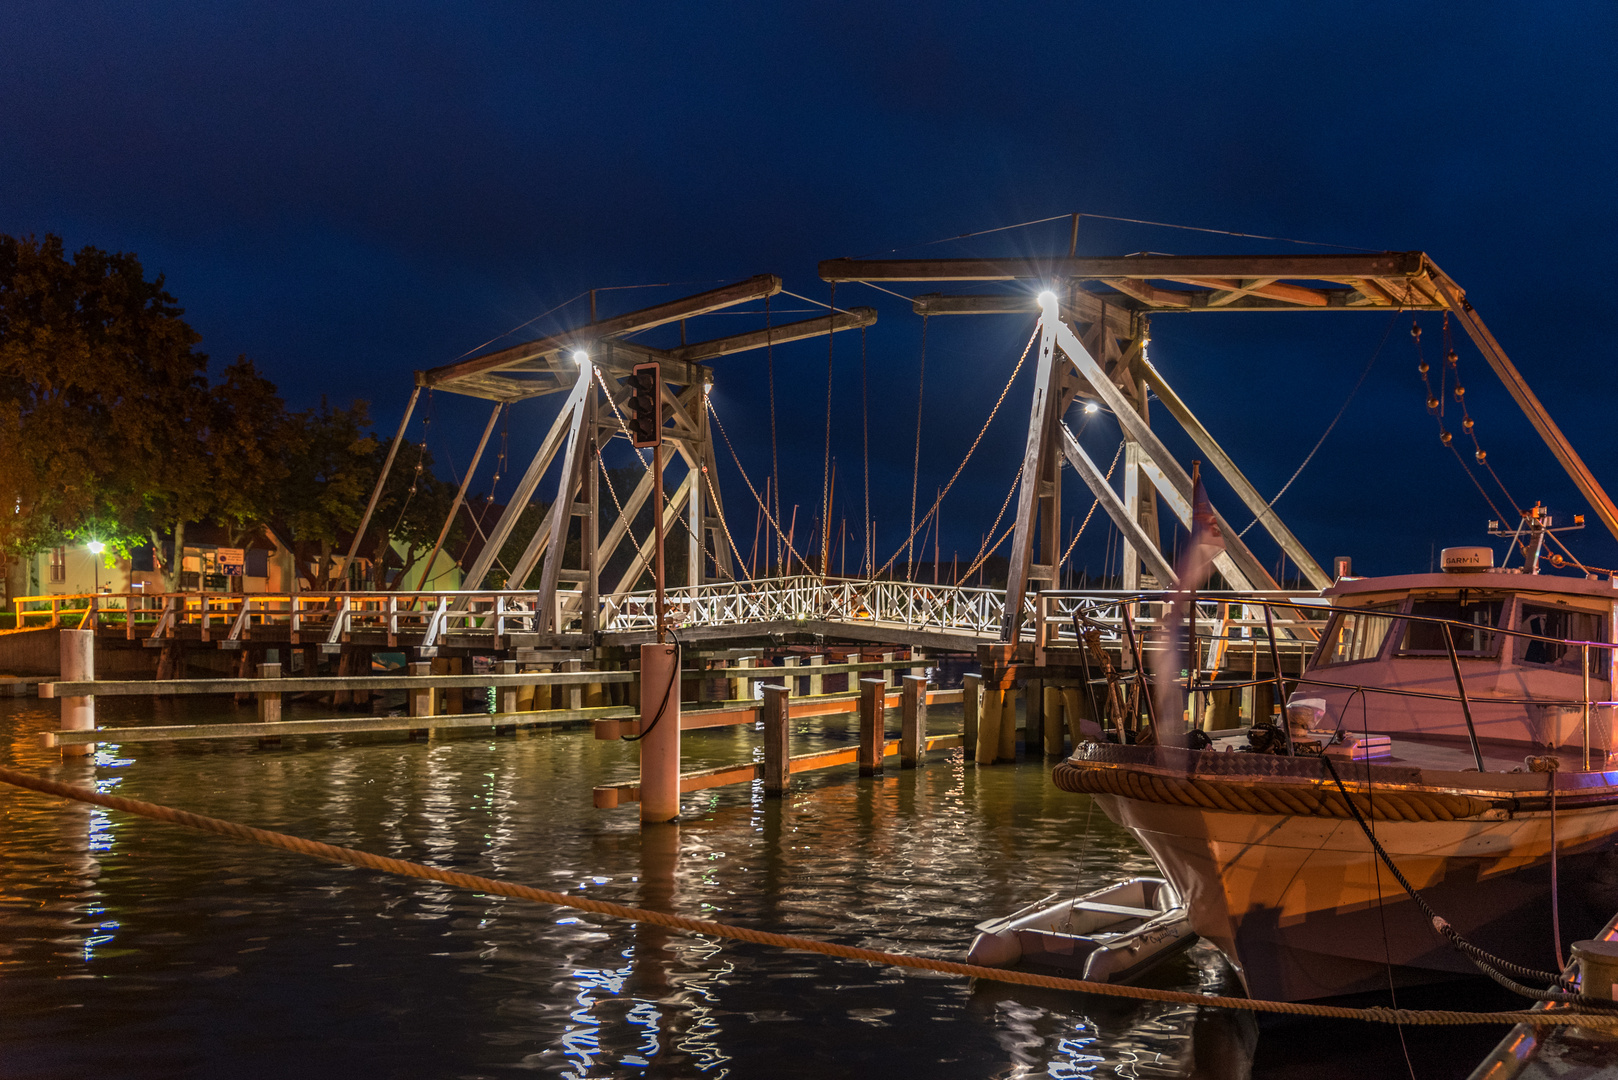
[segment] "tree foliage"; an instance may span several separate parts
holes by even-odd
[[[0,238],[0,508],[0,555],[28,554],[65,541],[99,540],[120,556],[149,543],[168,589],[175,588],[188,525],[220,524],[238,547],[266,523],[283,526],[314,582],[325,584],[342,574],[342,558],[378,475],[386,448],[371,432],[365,402],[289,412],[273,383],[247,357],[240,357],[210,383],[199,339],[159,276],[149,281],[137,257],[87,247],[68,257],[60,238]],[[360,549],[374,560],[376,585],[384,586],[394,540],[404,553],[390,561],[401,574],[430,551],[453,494],[430,470],[431,458],[424,447],[403,449]]]

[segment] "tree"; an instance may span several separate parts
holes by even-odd
[[[365,431],[369,424],[367,402],[355,401],[346,409],[333,409],[323,396],[319,408],[296,413],[290,419],[285,458],[287,470],[281,501],[281,519],[285,521],[297,548],[300,566],[307,565],[311,555],[316,557],[315,583],[332,582],[341,570],[341,553],[336,549],[342,535],[357,527],[377,474],[378,441]]]
[[[88,246],[69,259],[58,236],[43,239],[0,237],[0,473],[0,500],[13,512],[0,518],[0,547],[16,555],[94,529],[98,539],[124,554],[148,532],[147,521],[159,507],[184,517],[197,487],[186,469],[201,436],[192,416],[196,400],[206,397],[205,356],[194,349],[199,340],[160,277],[150,282],[133,254],[110,254]]]

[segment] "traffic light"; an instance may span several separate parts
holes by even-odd
[[[629,404],[629,424],[633,445],[639,448],[648,448],[660,445],[662,434],[662,413],[660,399],[660,365],[656,362],[635,365],[631,381],[632,391]]]

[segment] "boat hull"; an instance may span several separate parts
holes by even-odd
[[[1096,801],[1112,820],[1133,832],[1185,899],[1193,928],[1224,951],[1255,998],[1305,1000],[1388,988],[1390,975],[1403,984],[1477,973],[1471,963],[1439,936],[1374,854],[1360,826],[1352,820],[1212,811],[1099,795]],[[1548,814],[1530,814],[1507,821],[1378,822],[1375,831],[1389,855],[1430,906],[1475,944],[1514,962],[1541,969],[1556,969],[1551,929]],[[1612,877],[1609,838],[1618,826],[1618,805],[1561,814],[1559,828],[1562,930],[1564,943],[1589,935],[1606,921],[1589,902],[1590,884]]]
[[[1094,746],[1058,767],[1056,781],[1067,790],[1089,792],[1111,820],[1133,832],[1183,898],[1193,930],[1223,950],[1255,998],[1305,1000],[1380,990],[1390,986],[1477,974],[1471,962],[1440,936],[1382,863],[1319,760]],[[1354,802],[1397,867],[1430,906],[1464,936],[1497,956],[1541,971],[1558,968],[1551,922],[1551,823],[1540,775],[1444,774],[1460,783],[1445,785],[1415,769],[1338,764]],[[1618,788],[1614,774],[1562,777],[1562,783],[1578,784],[1557,813],[1560,916],[1563,946],[1597,931],[1618,907]]]

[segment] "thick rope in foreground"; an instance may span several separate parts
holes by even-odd
[[[1587,1013],[1564,1009],[1536,1011],[1480,1012],[1345,1007],[1227,997],[1085,981],[854,947],[792,935],[768,932],[580,897],[432,867],[204,816],[157,804],[110,795],[0,767],[0,782],[46,794],[188,827],[241,841],[407,877],[436,881],[471,891],[533,901],[684,932],[846,959],[1043,988],[1157,1002],[1272,1013],[1419,1026],[1523,1023],[1539,1026],[1580,1026],[1618,1031],[1618,1015]]]

